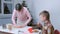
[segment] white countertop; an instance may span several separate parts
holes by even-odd
[[[0,25],[0,31],[8,33],[18,34],[18,32],[18,31],[22,31],[20,32],[19,33],[22,34],[30,34],[28,30],[29,27],[27,26],[23,28],[13,28],[11,31],[7,29],[3,29]],[[34,32],[36,33],[30,33],[33,34],[39,34],[39,32]]]

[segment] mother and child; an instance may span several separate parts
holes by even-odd
[[[15,9],[13,11],[12,18],[13,26],[17,28],[21,28],[27,26],[27,25],[32,19],[32,18],[27,8],[25,7],[23,7],[23,4],[22,6],[19,2],[17,5],[16,3]],[[51,23],[50,19],[50,15],[48,11],[44,10],[38,15],[40,16],[40,20],[45,24],[42,25],[42,23],[41,25],[39,21],[38,26],[42,26],[41,29],[42,27],[42,34],[53,34],[54,29],[52,24]],[[17,18],[17,22],[16,20]]]

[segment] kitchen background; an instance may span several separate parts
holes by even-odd
[[[48,10],[50,13],[51,20],[50,18],[52,25],[53,23],[54,28],[59,30],[60,32],[60,0],[4,0],[0,0],[0,25],[10,23],[12,23],[11,19],[12,13],[14,8],[17,3],[21,3],[22,5],[23,1],[27,2],[26,3],[26,5],[29,10],[31,15],[32,15],[33,19],[33,22],[36,24],[39,20],[39,13],[43,10]]]

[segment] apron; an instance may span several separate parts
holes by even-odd
[[[17,18],[17,26],[21,26],[25,24],[26,23],[26,19],[25,21],[22,21]]]

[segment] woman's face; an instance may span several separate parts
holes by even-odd
[[[42,14],[40,16],[40,20],[44,22],[46,20],[46,16]]]
[[[23,7],[21,4],[16,4],[15,8],[17,11],[21,11]]]
[[[24,9],[19,9],[21,10],[16,10],[20,12],[20,11]]]

